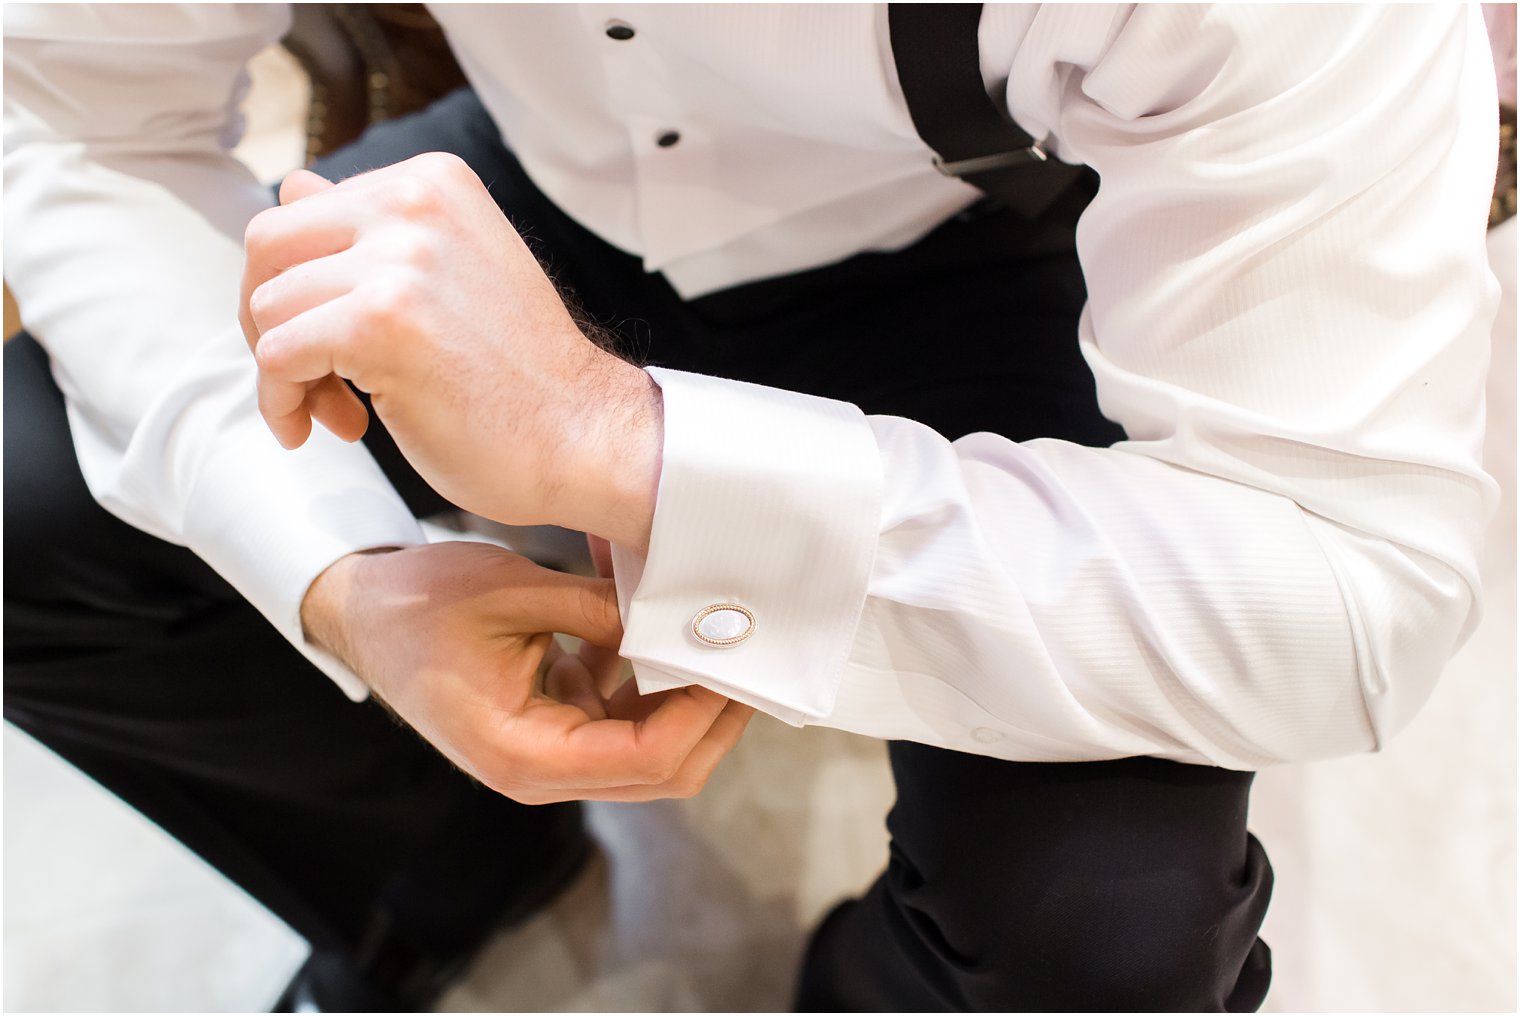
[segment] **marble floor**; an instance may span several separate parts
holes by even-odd
[[[1279,885],[1265,934],[1274,947],[1278,969],[1268,1010],[1503,1011],[1515,1008],[1514,229],[1507,236],[1510,317],[1496,349],[1502,365],[1489,409],[1509,441],[1494,448],[1494,467],[1509,491],[1490,555],[1490,614],[1413,727],[1382,755],[1268,772],[1258,781],[1253,824],[1275,860]],[[833,900],[862,888],[886,860],[883,817],[893,797],[881,744],[826,729],[795,730],[761,716],[703,793],[692,801],[591,806],[591,822],[604,854],[560,900],[534,921],[487,944],[462,982],[442,1002],[449,1011],[770,1011],[785,1008],[805,932]],[[4,1007],[6,1011],[255,1011],[267,1007],[304,954],[304,945],[269,914],[150,825],[22,734],[4,729]],[[259,59],[244,154],[266,180],[298,159],[301,82],[277,52]]]

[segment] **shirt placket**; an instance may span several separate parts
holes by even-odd
[[[654,271],[680,258],[713,248],[770,220],[771,212],[746,204],[724,180],[714,139],[689,100],[690,90],[676,87],[671,77],[673,63],[660,47],[669,48],[673,40],[662,38],[660,20],[647,21],[648,9],[614,5],[584,7],[582,15],[586,30],[601,36],[602,64],[615,110],[625,127],[634,165],[634,199],[645,267]]]

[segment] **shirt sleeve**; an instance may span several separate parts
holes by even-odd
[[[1037,137],[1049,132],[1060,157],[1096,168],[1102,188],[1077,229],[1089,296],[1078,336],[1105,411],[1129,436],[1109,450],[975,434],[950,443],[924,426],[805,396],[657,370],[667,409],[664,461],[648,559],[614,551],[629,656],[644,688],[701,683],[786,718],[1024,761],[1074,761],[1145,755],[1245,769],[1374,749],[1409,721],[1479,614],[1478,548],[1497,491],[1480,467],[1488,326],[1498,298],[1483,246],[1496,143],[1493,78],[1479,15],[1454,7],[1143,6],[1119,14],[1059,4],[1043,9],[1020,46],[1007,81],[1011,111]],[[745,641],[717,647],[695,637],[692,617],[706,605],[741,603],[756,619]]]
[[[362,445],[345,445],[318,428],[304,449],[287,454],[268,433],[255,409],[255,367],[236,318],[244,227],[272,198],[230,154],[242,130],[238,109],[246,87],[246,60],[282,35],[289,21],[286,5],[11,5],[5,12],[4,189],[6,276],[30,331],[46,349],[64,397],[83,476],[98,501],[127,522],[198,553],[353,698],[364,697],[364,685],[348,669],[304,641],[298,612],[307,587],[331,562],[355,549],[422,542],[417,524]]]

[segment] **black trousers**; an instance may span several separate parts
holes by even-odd
[[[20,339],[5,349],[6,715],[181,838],[309,937],[350,942],[378,904],[438,939],[478,934],[489,911],[534,876],[534,848],[566,811],[522,808],[473,787],[370,705],[350,705],[193,555],[129,529],[90,502],[77,472],[59,397],[36,345]],[[798,1007],[807,1010],[1252,1010],[1262,1002],[1269,979],[1269,953],[1257,936],[1270,892],[1270,866],[1245,824],[1251,774],[1143,758],[1061,765],[1011,763],[905,743],[890,746],[896,786],[890,867],[862,898],[837,907],[816,932],[800,976]],[[420,115],[377,128],[318,168],[330,176],[346,175],[437,149],[464,156],[582,313],[642,361],[850,400],[867,411],[915,418],[951,437],[985,429],[1018,440],[1044,436],[1103,446],[1122,435],[1100,412],[1074,337],[1085,286],[1074,255],[1029,255],[1017,218],[978,206],[901,253],[864,253],[832,266],[684,301],[660,278],[579,226],[533,187],[472,94],[461,91]],[[370,445],[415,512],[441,506],[373,426]],[[504,848],[524,861],[503,865]]]

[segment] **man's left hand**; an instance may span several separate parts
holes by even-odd
[[[642,551],[647,545],[659,470],[662,416],[659,389],[646,373],[599,348],[580,331],[539,264],[470,169],[454,156],[434,152],[334,184],[303,170],[289,176],[281,189],[281,205],[259,214],[249,224],[239,318],[259,366],[259,409],[281,444],[294,448],[306,441],[314,418],[345,440],[358,440],[366,426],[365,409],[340,378],[365,391],[409,462],[444,496],[474,513],[513,525],[550,523],[589,532]]]

